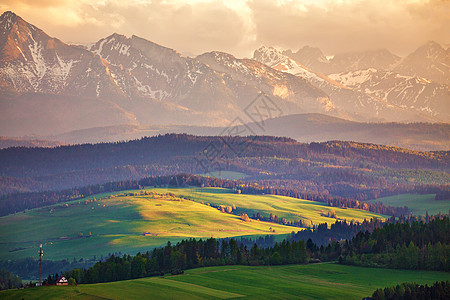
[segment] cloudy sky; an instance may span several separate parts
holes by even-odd
[[[232,53],[239,57],[250,57],[254,49],[263,45],[295,50],[307,45],[320,47],[327,56],[344,52],[386,48],[399,55],[405,55],[431,39],[447,47],[450,43],[450,0],[247,0],[195,0],[191,1],[167,0],[1,0],[0,12],[11,10],[26,20],[42,29],[52,36],[57,37],[64,41],[84,43],[94,42],[115,32],[130,36],[134,34],[187,54],[199,54],[207,51],[218,50]]]

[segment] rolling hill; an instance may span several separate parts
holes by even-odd
[[[445,214],[449,213],[450,207],[450,199],[436,200],[435,198],[435,194],[401,194],[397,195],[384,197],[370,201],[372,202],[380,202],[386,205],[397,206],[406,206],[410,209],[413,214],[418,215],[426,215],[427,213],[430,215],[437,215],[438,213]]]
[[[31,210],[23,213],[14,214],[0,218],[0,238],[5,242],[0,245],[0,252],[2,259],[16,259],[35,256],[36,248],[42,242],[46,251],[46,259],[54,260],[67,258],[80,257],[90,258],[116,252],[135,253],[166,244],[168,240],[175,241],[191,237],[198,238],[266,235],[271,234],[286,234],[302,228],[254,220],[247,222],[240,219],[239,214],[245,212],[249,215],[260,211],[264,216],[272,213],[290,221],[302,219],[305,224],[328,222],[330,224],[337,219],[325,217],[328,211],[335,210],[338,219],[362,221],[374,217],[382,218],[385,216],[360,210],[332,208],[323,203],[287,197],[270,195],[253,195],[235,194],[225,189],[171,189],[152,188],[143,190],[119,192],[110,194],[101,194],[70,202]],[[235,214],[220,212],[216,207],[221,204],[235,206]]]

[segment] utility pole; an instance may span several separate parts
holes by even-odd
[[[39,286],[42,286],[42,259],[43,253],[42,244],[40,244],[40,249],[38,253],[39,253]]]

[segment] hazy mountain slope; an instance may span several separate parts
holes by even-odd
[[[27,93],[13,98],[0,96],[0,109],[1,113],[0,122],[0,135],[12,136],[35,135],[45,135],[65,132],[78,129],[90,128],[98,126],[126,124],[137,124],[134,115],[129,113],[114,103],[105,100],[93,98],[75,96],[31,93]]]
[[[397,63],[402,59],[385,49],[380,49],[378,50],[368,51],[339,54],[335,55],[330,61],[329,68],[326,73],[328,74],[335,73],[347,72],[370,68],[373,68],[381,70],[390,70]]]
[[[442,46],[435,42],[430,41],[403,59],[399,65],[394,68],[395,72],[406,75],[423,77],[429,80],[450,85],[450,48],[444,49]]]
[[[323,141],[332,140],[355,141],[395,146],[424,151],[439,150],[450,150],[450,124],[411,123],[407,124],[397,123],[364,123],[349,121],[325,115],[317,114],[306,114],[302,115],[290,115],[265,121],[267,130],[265,134],[269,135],[284,136],[290,137],[302,142]]]
[[[273,69],[257,61],[248,59],[238,59],[229,54],[221,52],[211,52],[199,55],[196,59],[206,64],[214,70],[228,74],[235,80],[245,83],[246,86],[252,86],[257,89],[270,96],[280,107],[284,112],[331,112],[335,110],[335,105],[324,92],[316,88],[303,78],[299,78]]]
[[[421,77],[400,75],[390,71],[382,71],[374,69],[368,69],[345,73],[328,75],[329,77],[352,89],[386,101],[400,107],[422,114],[428,114],[430,120],[437,119],[448,122],[450,119],[450,93],[448,85],[431,82],[426,79]]]
[[[78,47],[68,45],[54,38],[50,37],[40,29],[26,22],[18,16],[10,12],[6,12],[0,18],[0,80],[3,86],[10,86],[20,93],[38,93],[63,94],[90,97],[98,96],[101,90],[104,97],[118,97],[122,96],[107,72],[107,67],[98,55]]]
[[[400,57],[391,53],[387,50],[383,49],[368,51],[343,53],[335,55],[333,58],[327,59],[320,49],[315,47],[305,46],[294,53],[292,50],[286,50],[281,53],[293,59],[303,65],[315,71],[326,74],[339,73],[359,70],[361,69],[374,68],[382,70],[391,70],[401,59]]]
[[[450,150],[450,124],[412,123],[408,124],[394,123],[364,123],[354,122],[321,114],[294,114],[264,121],[264,131],[258,131],[259,134],[290,137],[304,142],[337,140],[365,142],[389,145],[424,151],[437,150]],[[58,135],[41,137],[48,140],[59,140],[68,143],[92,143],[104,141],[112,142],[116,141],[137,139],[146,136],[152,136],[169,133],[185,133],[206,136],[213,136],[222,133],[225,128],[220,127],[176,126],[139,126],[126,125],[120,126],[102,127],[73,131]],[[257,128],[255,124],[247,124],[253,128]]]
[[[389,102],[382,98],[368,94],[363,90],[356,90],[348,86],[336,79],[311,70],[277,50],[271,47],[262,47],[254,52],[254,59],[266,64],[275,69],[295,75],[308,80],[315,86],[326,92],[329,96],[342,116],[352,119],[367,121],[374,120],[387,120],[408,121],[413,119],[416,115],[395,104]]]
[[[316,47],[305,46],[296,52],[289,50],[282,51],[282,54],[289,57],[310,69],[315,71],[320,72],[325,74],[329,67],[330,62],[320,49]]]
[[[12,147],[53,147],[61,145],[65,144],[57,141],[55,141],[38,139],[29,137],[27,138],[12,138],[0,136],[0,149],[2,149]]]

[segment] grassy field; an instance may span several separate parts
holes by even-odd
[[[110,252],[134,253],[147,250],[165,244],[168,240],[175,241],[188,237],[207,238],[212,236],[217,238],[248,235],[284,234],[292,231],[292,227],[259,221],[245,222],[235,215],[223,213],[212,207],[195,202],[172,197],[154,195],[136,196],[123,196],[119,195],[110,198],[75,201],[65,204],[50,206],[0,218],[0,251],[2,259],[12,259],[30,256],[34,257],[40,242],[44,244],[46,259],[60,259],[77,257],[88,257],[104,255]],[[274,234],[269,228],[276,229]]]
[[[441,213],[448,214],[450,207],[450,199],[442,200],[435,200],[435,194],[402,194],[398,195],[380,198],[372,201],[373,202],[377,202],[379,201],[386,205],[404,207],[402,206],[407,206],[411,210],[413,214],[418,215],[425,215],[427,210],[430,215],[435,214]]]
[[[443,272],[413,271],[384,269],[374,269],[325,263],[310,265],[295,265],[268,267],[230,266],[203,268],[189,270],[183,275],[138,279],[134,280],[100,284],[82,285],[75,287],[46,287],[21,290],[0,292],[0,299],[56,299],[73,297],[77,299],[142,299],[146,298],[159,299],[223,299],[240,298],[263,299],[290,299],[294,298],[309,299],[361,299],[366,296],[370,296],[376,288],[395,285],[402,282],[416,282],[422,284],[430,284],[439,280],[450,280],[450,274]]]
[[[51,260],[81,258],[90,258],[116,252],[135,254],[139,251],[144,252],[158,246],[166,244],[168,240],[176,242],[184,238],[195,237],[195,238],[253,236],[272,234],[283,235],[300,230],[300,228],[253,220],[249,222],[242,221],[238,215],[223,213],[206,203],[236,205],[236,213],[245,212],[249,214],[260,212],[266,215],[270,213],[292,220],[309,220],[316,224],[320,222],[330,223],[336,221],[325,216],[330,209],[335,210],[339,219],[353,219],[361,221],[379,215],[359,210],[332,208],[317,202],[273,195],[251,195],[235,194],[225,189],[210,188],[200,189],[162,189],[150,188],[143,191],[131,191],[93,196],[85,199],[36,209],[0,218],[0,255],[2,259],[17,259],[27,257],[35,257],[40,243],[44,244],[44,258]],[[168,196],[166,192],[171,192],[179,196],[187,196],[195,201]]]
[[[188,197],[200,203],[208,203],[215,206],[221,205],[236,206],[238,213],[245,212],[249,215],[255,214],[259,212],[268,217],[270,213],[276,215],[280,218],[284,217],[289,221],[300,220],[317,224],[326,222],[329,224],[334,223],[337,219],[331,219],[326,216],[329,211],[334,210],[339,220],[353,220],[361,221],[375,217],[384,218],[385,216],[358,209],[345,209],[328,206],[324,203],[275,195],[256,195],[240,194],[234,193],[227,189],[219,188],[195,188],[191,189],[179,188],[181,189],[173,188],[169,189],[163,188],[153,189],[154,190],[161,193],[170,192],[181,196]]]

